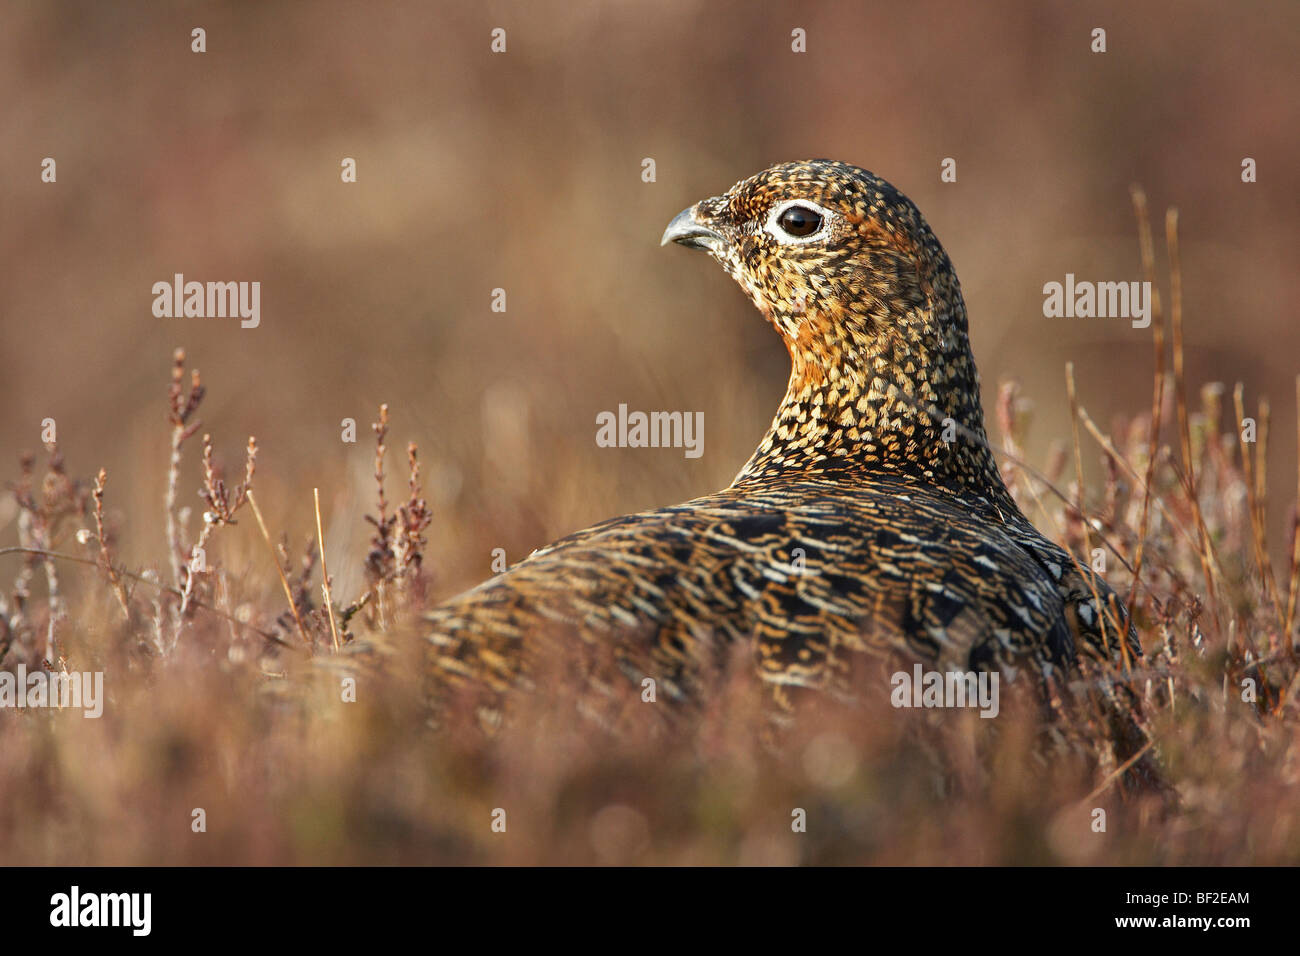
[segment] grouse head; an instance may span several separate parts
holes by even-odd
[[[669,225],[661,240],[707,251],[738,283],[781,336],[793,362],[787,394],[770,432],[736,481],[766,477],[775,472],[842,477],[887,472],[1004,500],[1007,493],[986,444],[977,373],[969,347],[965,306],[951,262],[914,204],[888,182],[861,168],[827,159],[778,164],[682,211]]]

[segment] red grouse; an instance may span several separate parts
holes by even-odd
[[[849,685],[851,665],[861,655],[922,662],[936,670],[1030,672],[1044,687],[1075,670],[1081,655],[1106,664],[1142,654],[1125,610],[1102,579],[1092,580],[1069,554],[1041,534],[1022,514],[1004,484],[986,438],[963,297],[950,260],[911,200],[874,174],[844,163],[819,160],[779,164],[681,212],[661,240],[704,251],[723,266],[782,337],[793,364],[786,393],[764,440],[727,489],[683,504],[609,520],[556,542],[428,614],[434,694],[486,693],[479,715],[495,722],[515,689],[532,683],[540,662],[568,658],[585,692],[638,701],[643,680],[653,677],[660,697],[689,706],[702,692],[701,679],[738,645],[751,650],[754,670],[784,709],[796,688],[869,694]],[[1141,745],[1130,733],[1118,749],[1123,756]]]

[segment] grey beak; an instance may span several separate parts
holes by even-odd
[[[724,242],[723,236],[716,231],[700,223],[694,216],[694,206],[684,210],[672,219],[662,236],[661,246],[674,242],[690,248],[711,250]]]

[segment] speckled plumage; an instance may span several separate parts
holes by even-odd
[[[664,237],[706,251],[737,281],[784,340],[793,362],[786,395],[764,440],[727,489],[683,504],[614,519],[566,537],[428,614],[435,694],[473,685],[505,699],[536,667],[538,655],[600,645],[613,666],[582,678],[610,693],[638,694],[644,676],[656,679],[661,697],[689,703],[700,694],[699,677],[737,645],[752,649],[753,665],[779,705],[788,706],[791,687],[864,694],[849,683],[854,655],[897,655],[945,670],[1030,669],[1044,679],[1074,666],[1080,653],[1102,661],[1116,661],[1124,634],[1129,655],[1141,654],[1126,613],[1102,580],[1091,581],[1067,553],[1038,532],[1012,501],[988,447],[961,289],[948,257],[911,201],[878,177],[851,165],[821,160],[777,165],[685,211]],[[773,213],[794,201],[819,211],[820,232],[798,240],[773,224]],[[533,641],[543,631],[560,640]]]

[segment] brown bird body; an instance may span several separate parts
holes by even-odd
[[[783,338],[793,363],[787,391],[766,438],[727,489],[683,504],[610,520],[562,539],[430,613],[431,668],[438,694],[472,686],[504,700],[537,670],[542,655],[567,654],[587,661],[593,648],[607,664],[582,678],[607,694],[634,696],[649,677],[669,701],[698,702],[701,678],[738,646],[751,650],[756,673],[784,706],[793,687],[849,693],[855,657],[899,655],[943,670],[1019,672],[1027,668],[1045,684],[1076,666],[1080,654],[1107,663],[1141,652],[1126,613],[1104,582],[1086,574],[1069,554],[1040,534],[1019,510],[1003,483],[986,438],[963,298],[950,260],[912,203],[888,183],[855,166],[821,160],[777,165],[679,214],[662,240],[705,250],[733,276]]]

